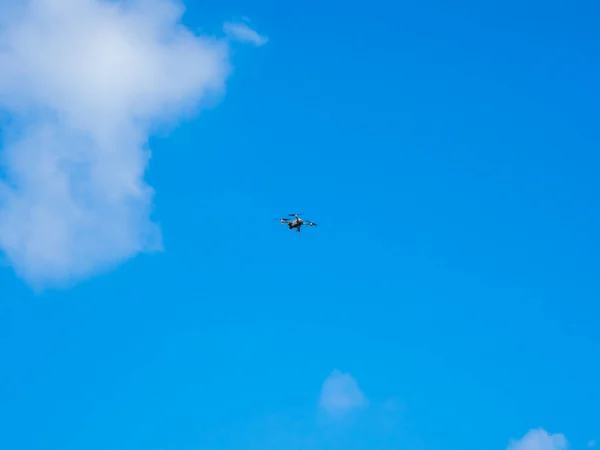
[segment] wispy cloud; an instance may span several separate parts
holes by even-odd
[[[362,408],[368,405],[368,401],[365,395],[359,387],[357,382],[349,373],[343,373],[338,370],[334,370],[328,377],[323,384],[321,391],[319,402],[319,406],[321,410],[330,415],[336,417],[340,417],[354,410]]]
[[[531,430],[519,440],[513,442],[509,445],[507,450],[567,450],[568,446],[568,442],[563,434],[550,434],[546,431],[542,429],[535,429]]]
[[[231,38],[240,41],[244,42],[251,43],[257,46],[262,46],[268,42],[268,38],[261,35],[250,27],[247,23],[241,22],[226,22],[223,27],[224,32]]]
[[[135,0],[125,3],[108,0],[37,0],[0,3],[0,110],[10,115],[10,126],[5,127],[0,176],[0,250],[19,275],[36,287],[72,282],[111,267],[141,252],[156,251],[162,248],[160,230],[151,219],[153,191],[143,180],[149,154],[146,141],[154,128],[175,121],[222,94],[230,70],[228,41],[194,35],[179,23],[184,8],[178,0]]]

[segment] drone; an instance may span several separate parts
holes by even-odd
[[[300,214],[289,214],[288,217],[294,217],[294,219],[281,218],[280,221],[281,224],[287,224],[290,230],[296,229],[299,234],[300,230],[303,225],[310,226],[317,226],[317,224],[313,222],[308,220],[304,220],[299,217]]]

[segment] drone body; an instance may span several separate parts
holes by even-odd
[[[289,216],[295,218],[291,220],[286,218],[279,219],[281,224],[287,224],[290,230],[296,229],[299,234],[300,230],[303,225],[310,226],[317,226],[317,224],[313,222],[308,220],[304,220],[299,217],[299,214],[289,214]]]

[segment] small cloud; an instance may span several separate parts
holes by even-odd
[[[588,443],[588,448],[595,448],[596,446],[596,440],[590,440]]]
[[[568,442],[563,434],[550,434],[541,428],[537,429],[531,430],[523,437],[519,440],[513,442],[508,446],[507,450],[567,450],[568,446]]]
[[[268,42],[268,38],[261,35],[245,23],[235,22],[226,22],[223,27],[224,32],[231,38],[240,41],[244,42],[251,43],[257,46],[262,46]],[[247,22],[247,18],[243,18]]]
[[[368,402],[364,394],[359,387],[357,382],[349,373],[342,373],[338,370],[334,370],[325,381],[322,387],[319,403],[320,408],[329,415],[338,417],[342,416],[351,411],[367,406]]]

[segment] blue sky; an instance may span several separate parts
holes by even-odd
[[[164,47],[204,59],[164,59],[151,80],[173,81],[170,90],[151,83],[125,83],[120,71],[81,87],[86,96],[94,85],[103,97],[70,98],[60,70],[47,75],[57,84],[25,84],[24,77],[0,76],[5,175],[15,172],[25,181],[16,197],[0,197],[0,241],[7,256],[0,279],[0,447],[7,450],[370,449],[489,450],[522,450],[563,450],[563,435],[572,449],[586,449],[600,438],[600,333],[597,326],[600,292],[598,183],[600,42],[598,5],[508,1],[501,4],[425,2],[352,4],[336,2],[223,2],[217,6],[187,1],[183,23],[193,31],[223,37],[222,22],[250,18],[249,25],[268,40],[257,45],[225,39],[230,70],[222,90],[191,112],[155,117],[199,93],[205,83],[224,80],[218,48]],[[43,169],[63,147],[78,151],[87,144],[90,161],[106,161],[97,184],[87,185],[90,203],[75,209],[57,186],[62,179]],[[137,132],[148,131],[151,156],[144,179],[154,189],[152,218],[160,225],[162,251],[146,254],[138,236],[147,231],[144,199],[129,183],[138,168]],[[144,120],[170,126],[122,130],[107,119],[126,98]],[[274,219],[297,210],[320,225],[296,235]],[[49,126],[54,145],[19,146],[9,139],[28,137],[39,123]],[[28,115],[6,94],[17,91],[42,93]],[[40,28],[44,12],[32,7],[14,23]],[[98,17],[91,8],[73,11],[69,24]],[[35,206],[47,212],[48,222],[21,215]],[[76,211],[104,223],[77,222]],[[51,277],[68,281],[60,286],[42,287]],[[42,114],[43,108],[59,111],[59,120]],[[64,227],[74,233],[45,234]]]

